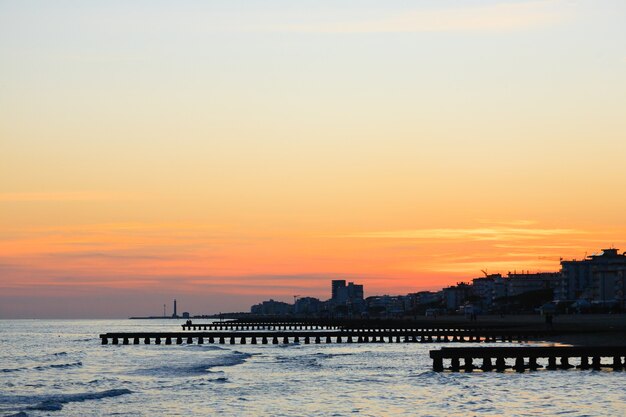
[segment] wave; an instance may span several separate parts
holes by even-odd
[[[23,367],[19,367],[21,368],[6,368],[0,369],[0,372],[7,373],[16,372],[28,369],[29,368]]]
[[[37,404],[26,409],[30,410],[53,411],[60,411],[63,407],[63,405],[72,402],[82,402],[88,400],[94,400],[118,396],[132,393],[132,391],[125,389],[112,389],[106,391],[91,393],[65,394],[50,396]]]
[[[323,366],[318,360],[319,358],[314,355],[305,355],[303,356],[293,356],[295,357],[278,356],[274,359],[277,363],[281,363],[298,368],[320,368]]]
[[[83,365],[81,361],[77,361],[79,362],[69,363],[58,364],[42,365],[32,368],[37,370],[56,369],[60,369],[71,368],[80,367]]]
[[[57,364],[39,365],[31,368],[29,367],[10,368],[6,368],[0,369],[0,372],[5,373],[19,372],[20,371],[35,370],[40,371],[48,369],[60,369],[80,367],[83,365],[81,361],[77,361],[79,362]]]
[[[320,352],[313,355],[316,356],[320,358],[329,358],[345,356],[352,356],[356,354],[354,353],[324,353]],[[366,352],[362,352],[359,354],[369,353],[371,353],[367,351]]]
[[[125,389],[111,389],[106,391],[69,394],[43,395],[33,396],[17,395],[19,396],[6,396],[0,395],[0,404],[17,404],[15,403],[29,404],[36,403],[25,408],[25,410],[52,411],[60,411],[65,404],[73,402],[81,402],[89,400],[96,400],[106,398],[119,396],[132,393],[132,391]],[[21,412],[14,415],[23,416],[28,414]]]
[[[300,343],[290,342],[291,343],[283,344],[279,344],[278,347],[282,349],[284,349],[292,347],[301,346],[301,344]]]
[[[219,356],[212,358],[203,360],[199,362],[188,363],[170,363],[157,367],[138,370],[136,373],[141,375],[160,376],[179,376],[202,375],[211,372],[212,368],[236,366],[242,364],[253,355],[235,351],[226,355]]]
[[[214,345],[185,345],[184,349],[195,350],[209,351],[210,350],[231,350],[226,348]]]
[[[218,377],[218,378],[210,379],[200,383],[194,384],[194,386],[202,386],[209,385],[215,383],[225,383],[229,382],[227,377]]]

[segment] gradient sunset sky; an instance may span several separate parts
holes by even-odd
[[[292,302],[294,294],[330,298],[330,280],[342,278],[364,284],[366,295],[397,294],[435,289],[489,273],[558,271],[560,258],[580,258],[606,247],[626,248],[626,2],[619,0],[452,1],[291,0],[243,1],[0,1],[0,318],[59,317],[119,317],[162,314],[162,305],[177,297],[181,310],[194,314],[249,310],[249,305],[271,298]]]

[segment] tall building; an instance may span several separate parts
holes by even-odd
[[[541,272],[537,273],[508,273],[507,286],[507,296],[516,296],[528,292],[546,289],[552,289],[558,286],[561,280],[561,274],[558,272]]]
[[[344,280],[332,280],[331,283],[331,299],[334,301],[338,301],[339,295],[339,294],[342,290],[342,289],[346,287],[346,281]]]
[[[562,272],[562,279],[560,285],[557,289],[557,299],[564,299],[568,300],[585,299],[598,302],[617,302],[622,308],[626,307],[625,295],[626,291],[626,252],[621,254],[614,248],[602,250],[599,254],[592,255],[582,260],[561,260]]]
[[[454,286],[447,287],[442,289],[445,306],[448,311],[455,311],[462,305],[466,302],[471,293],[471,288],[472,288],[469,284],[461,282]]]
[[[322,303],[319,299],[311,297],[302,297],[298,298],[294,304],[294,314],[307,315],[318,315],[322,308]]]
[[[333,280],[331,284],[331,300],[335,303],[340,304],[344,304],[349,302],[354,303],[354,302],[363,301],[364,295],[363,285],[357,284],[350,282],[346,284],[346,280]]]
[[[480,306],[486,311],[493,303],[493,300],[500,295],[496,288],[502,282],[502,278],[501,274],[492,274],[487,276],[472,279],[472,294],[478,298]]]
[[[340,314],[360,314],[365,310],[364,293],[363,285],[355,284],[351,282],[347,283],[347,285],[345,280],[333,280],[331,286],[332,295],[330,303],[334,311]]]
[[[173,313],[172,317],[174,318],[178,318],[177,311],[177,303],[176,299],[174,299],[173,306]]]
[[[282,316],[291,314],[293,311],[293,306],[287,303],[273,300],[274,299],[270,299],[259,304],[251,306],[251,313],[259,315]]]

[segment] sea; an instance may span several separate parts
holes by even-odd
[[[434,373],[428,353],[447,344],[409,343],[246,345],[101,345],[98,334],[109,332],[157,331],[178,331],[183,321],[171,320],[0,320],[0,416],[319,416],[626,416],[626,372],[566,370],[518,373],[512,372]]]

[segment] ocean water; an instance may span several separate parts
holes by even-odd
[[[446,344],[400,344],[180,345],[101,345],[98,335],[105,332],[122,331],[178,330],[180,322],[172,320],[5,320],[0,322],[0,416],[87,416],[110,415],[135,416],[217,415],[236,416],[342,416],[346,415],[375,416],[626,416],[626,372],[568,370],[564,371],[508,372],[432,373],[428,351]]]

